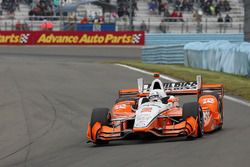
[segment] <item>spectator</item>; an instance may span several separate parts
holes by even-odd
[[[161,20],[161,22],[159,26],[159,30],[163,33],[166,33],[166,23],[163,21],[165,20]]]
[[[183,22],[184,20],[183,21],[183,16],[182,12],[178,12],[177,14],[178,20],[179,21]]]
[[[218,23],[219,28],[219,32],[222,33],[223,25],[224,27],[223,23],[223,19],[221,14],[219,14],[219,16],[217,20],[217,21],[219,24]]]
[[[22,26],[20,21],[18,19],[15,26],[15,27],[17,31],[21,31],[22,30]]]
[[[22,30],[26,31],[30,30],[30,28],[27,22],[25,20],[22,25]]]
[[[136,0],[132,0],[132,5],[133,9],[138,11],[137,1]]]
[[[170,18],[171,16],[168,9],[167,8],[164,12],[165,21],[167,22],[172,20]]]
[[[142,20],[142,22],[140,26],[140,30],[143,31],[147,31],[147,25],[146,25],[144,20]]]
[[[99,19],[95,19],[94,22],[93,27],[93,31],[101,31],[101,25],[99,21],[97,20]]]
[[[219,14],[219,16],[217,20],[217,22],[223,22],[223,19],[221,14]]]
[[[159,2],[158,9],[158,13],[160,16],[162,12],[163,12],[163,14],[166,9],[166,4],[161,2],[160,4]]]
[[[176,21],[178,18],[178,14],[176,10],[174,10],[171,15],[170,18],[171,16],[171,21],[177,22]]]
[[[52,16],[54,15],[53,11],[53,7],[52,2],[51,0],[39,0],[39,2],[35,5],[37,6],[33,7],[29,13],[30,16],[34,16],[32,15],[39,16]]]
[[[202,21],[202,17],[203,13],[200,9],[199,11],[195,10],[193,12],[193,16],[194,22],[195,20],[198,24]]]
[[[215,7],[215,15],[217,16],[221,11],[221,7],[218,2],[217,5]]]
[[[224,7],[226,12],[230,11],[231,9],[230,5],[228,0],[224,0]]]
[[[80,22],[82,24],[87,24],[88,23],[88,19],[86,15],[85,17],[82,18]]]
[[[209,14],[211,15],[215,15],[215,8],[213,4],[210,4],[209,7]]]
[[[233,21],[231,16],[228,15],[230,14],[226,14],[225,18],[225,22],[228,22],[226,23],[231,22]]]
[[[157,4],[155,0],[151,0],[153,1],[149,2],[149,9],[151,13],[155,14],[156,12]]]

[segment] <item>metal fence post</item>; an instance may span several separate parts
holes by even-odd
[[[14,18],[12,18],[11,23],[11,29],[13,32],[14,28]]]
[[[224,29],[223,33],[226,33],[227,25],[227,23],[224,23]]]
[[[187,18],[186,23],[186,33],[190,32],[189,31],[189,27],[188,23],[189,25],[189,20]]]
[[[184,29],[184,22],[182,22],[181,28],[181,32],[183,35]]]
[[[149,34],[150,30],[150,18],[148,18],[148,24],[147,28],[148,26],[147,31]]]
[[[31,29],[33,32],[33,20],[32,18],[30,22],[31,24]]]
[[[205,33],[207,33],[207,22],[208,22],[206,17],[205,26]]]
[[[4,24],[5,26],[5,30],[7,30],[7,22],[5,20]]]

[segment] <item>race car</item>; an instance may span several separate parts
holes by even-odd
[[[106,144],[113,140],[125,139],[130,136],[138,134],[150,134],[157,137],[170,137],[185,136],[188,138],[201,138],[206,132],[210,132],[222,128],[223,122],[223,100],[224,92],[222,84],[203,84],[201,75],[196,77],[196,81],[188,82],[173,82],[163,83],[160,79],[160,73],[154,73],[154,79],[151,84],[144,84],[142,78],[138,79],[138,88],[132,89],[119,90],[119,97],[116,101],[111,111],[107,108],[97,108],[93,109],[90,121],[88,124],[87,137],[88,141],[97,144]],[[197,95],[197,100],[188,103],[184,103],[181,108],[179,101],[179,96],[186,96],[189,95]]]

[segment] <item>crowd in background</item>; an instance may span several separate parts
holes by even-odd
[[[210,15],[217,15],[221,13],[222,12],[228,12],[232,9],[231,8],[230,4],[228,0],[201,0],[201,4],[200,6],[203,10],[205,14]]]
[[[159,15],[163,16],[163,18],[160,23],[159,27],[159,31],[166,32],[166,22],[181,22],[185,21],[183,18],[183,14],[184,16],[186,12],[192,12],[193,17],[193,21],[194,21],[199,25],[202,21],[202,17],[203,15],[214,16],[219,16],[218,21],[219,22],[223,22],[227,23],[233,21],[231,16],[229,14],[231,8],[230,4],[228,0],[149,0],[148,4],[149,12],[153,15]],[[148,29],[144,27],[146,22],[142,21],[141,26],[141,30]],[[227,13],[223,19],[222,15],[222,12],[227,12]]]
[[[19,10],[19,6],[20,0],[2,0],[1,6],[3,11],[4,10],[8,12],[6,13],[13,14],[18,8]]]
[[[135,15],[135,11],[138,10],[137,1],[138,0],[132,0],[132,11],[130,9],[130,7],[129,0],[117,0],[117,3],[118,9],[117,13],[119,17],[128,16],[131,14],[129,13],[132,12],[132,14],[133,18]]]
[[[182,17],[188,12],[192,13],[193,17],[193,21],[200,23],[202,20],[202,15],[218,16],[217,22],[232,22],[233,20],[229,13],[231,9],[230,5],[229,0],[142,0],[148,2],[149,13],[153,15],[158,15],[163,16],[159,26],[160,31],[165,32],[166,28],[166,22],[183,22],[186,20]],[[25,3],[30,5],[31,9],[29,12],[29,16],[54,16],[55,14],[53,0],[2,0],[1,6],[3,10],[5,10],[10,13],[16,12],[14,11],[19,9],[19,3]],[[138,11],[138,7],[137,0],[132,0],[132,10],[130,10],[130,0],[117,0],[117,11],[110,13],[111,17],[115,19],[120,18],[127,20],[131,13],[132,17],[136,16],[136,11]],[[101,24],[105,23],[105,19],[103,15],[96,14],[94,15],[87,15],[81,18],[80,21],[81,24],[86,24],[90,23],[97,24]],[[142,20],[140,27],[141,30],[146,31],[148,30],[145,20]],[[17,24],[16,29],[28,29],[20,26],[21,25],[18,21]],[[222,16],[222,12],[227,12],[223,18]],[[110,3],[110,0],[102,0],[107,3]]]
[[[168,17],[173,18],[165,21],[169,21],[178,20],[178,18],[182,17],[183,12],[187,11],[188,12],[195,12],[194,6],[201,9],[202,13],[206,14],[207,15],[212,15],[216,16],[220,14],[222,12],[228,12],[232,9],[228,0],[150,0],[148,4],[150,13],[153,14],[157,14],[162,15],[162,12],[164,17]],[[171,12],[169,11],[170,6],[172,7],[173,11]],[[179,19],[180,22],[183,19]]]
[[[53,1],[51,0],[38,0],[37,2],[36,0],[34,7],[32,7],[32,8],[29,12],[29,16],[53,16],[54,14],[53,9],[54,5],[53,7]]]

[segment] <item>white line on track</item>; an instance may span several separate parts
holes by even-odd
[[[115,64],[115,65],[130,69],[131,70],[132,70],[145,74],[150,75],[154,75],[152,74],[154,73],[150,72],[137,68],[126,65],[120,64]],[[242,100],[238,99],[237,98],[226,95],[225,94],[224,98],[231,101],[236,102],[243,105],[250,107],[250,103]],[[161,75],[160,74],[161,78],[168,80],[172,82],[177,82],[179,81],[175,79],[165,75]]]

